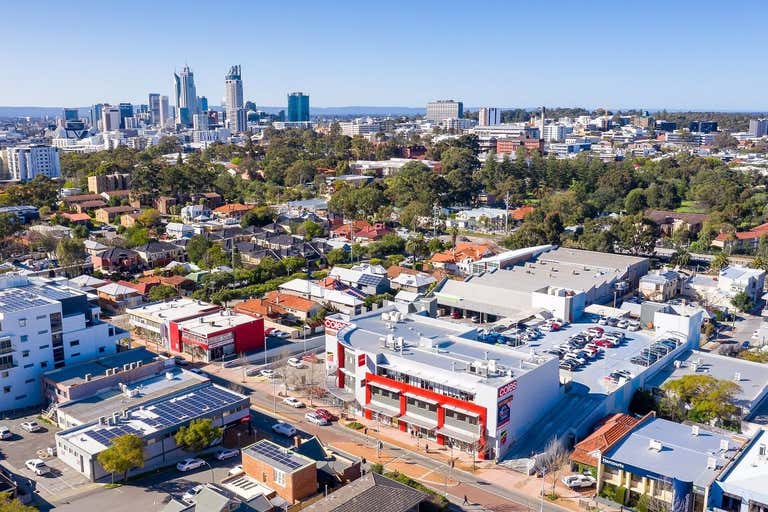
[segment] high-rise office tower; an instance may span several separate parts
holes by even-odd
[[[751,119],[749,122],[749,127],[748,132],[750,137],[759,138],[768,135],[768,119]]]
[[[102,115],[102,110],[103,104],[99,103],[93,105],[90,110],[90,119],[91,127],[98,128]]]
[[[120,121],[119,128],[126,128],[125,123],[125,119],[129,117],[134,117],[134,109],[132,103],[120,103],[119,105]]]
[[[245,132],[247,125],[246,112],[244,107],[243,88],[240,65],[236,65],[231,67],[229,71],[225,76],[226,114],[227,121],[230,131],[234,133]]]
[[[74,108],[65,108],[64,111],[64,120],[67,121],[79,121],[79,113],[78,109]]]
[[[479,109],[478,122],[478,126],[489,126],[496,125],[500,124],[501,120],[501,109],[497,108],[488,107],[484,107]]]
[[[160,97],[159,110],[159,114],[158,123],[160,127],[165,127],[166,123],[171,117],[169,106],[169,100],[168,96],[162,95]]]
[[[179,74],[174,73],[174,85],[175,99],[177,111],[177,122],[186,126],[192,126],[192,116],[200,111],[194,80],[194,75],[188,66],[185,66]]]
[[[149,93],[149,110],[151,115],[151,119],[152,123],[156,125],[160,123],[160,94],[156,93]]]
[[[120,109],[119,107],[106,104],[103,104],[101,110],[101,130],[105,132],[120,129],[121,115]]]
[[[463,118],[463,103],[459,101],[449,100],[436,100],[438,101],[428,102],[426,110],[426,120],[434,122],[441,122],[450,119]]]
[[[208,100],[206,96],[201,96],[199,97],[198,98],[198,106],[199,112],[202,112],[207,111],[209,107]]]
[[[287,122],[308,122],[310,118],[309,96],[305,95],[301,92],[293,92],[288,95],[288,105]]]

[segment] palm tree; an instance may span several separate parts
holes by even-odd
[[[418,236],[409,239],[406,243],[406,251],[410,252],[413,256],[415,261],[419,259],[420,256],[427,254],[429,250],[427,244],[422,236]]]
[[[729,265],[730,262],[728,254],[724,252],[720,252],[714,257],[709,266],[714,270],[720,270]]]
[[[679,246],[671,258],[674,264],[681,268],[685,268],[690,261],[691,256],[689,251],[685,248]]]

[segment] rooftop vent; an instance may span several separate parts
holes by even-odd
[[[170,381],[174,379],[174,374],[171,372],[165,372],[165,379]]]
[[[717,458],[715,457],[708,457],[707,460],[707,469],[710,470],[716,470],[718,466]]]
[[[85,374],[85,378],[84,376],[86,382],[90,382],[91,381],[93,376],[92,375],[91,373],[89,373]]]
[[[740,382],[741,380],[741,373],[739,372],[735,372],[734,377],[734,381],[736,382]]]
[[[729,443],[727,439],[721,439],[720,442],[720,450],[723,451],[727,451],[729,448]]]
[[[659,452],[663,449],[663,445],[661,441],[655,439],[651,439],[649,442],[649,449],[654,451]]]
[[[691,428],[691,435],[694,436],[698,436],[699,434],[699,426],[695,425],[694,424]]]

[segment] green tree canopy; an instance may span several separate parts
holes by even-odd
[[[178,293],[175,288],[169,285],[162,284],[154,286],[150,289],[149,294],[149,299],[152,301],[159,301],[177,297]]]
[[[113,438],[111,446],[98,454],[97,459],[100,465],[107,471],[113,474],[118,473],[123,473],[126,479],[127,473],[130,469],[143,467],[144,463],[144,445],[142,439],[132,433]]]
[[[183,426],[179,429],[174,438],[177,445],[187,452],[198,452],[210,446],[216,440],[222,436],[223,432],[223,428],[214,426],[211,419],[207,418],[194,420],[187,426]]]
[[[60,239],[56,247],[56,255],[59,262],[60,266],[70,266],[82,262],[85,257],[85,250],[83,240],[74,238],[65,237]]]
[[[739,410],[734,404],[735,395],[742,389],[739,385],[732,381],[717,379],[709,375],[686,375],[681,378],[669,381],[661,386],[665,394],[662,407],[673,414],[671,416],[682,415],[693,421],[705,423],[715,420],[721,423],[731,421]]]

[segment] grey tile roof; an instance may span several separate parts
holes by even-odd
[[[305,508],[303,512],[406,512],[428,499],[428,495],[384,476],[372,473],[366,475],[334,492],[323,499]]]

